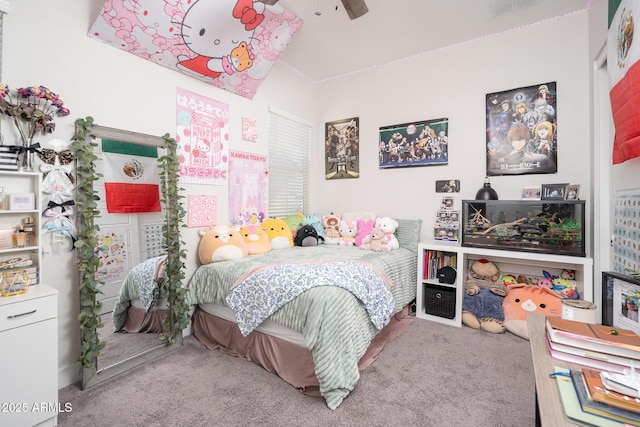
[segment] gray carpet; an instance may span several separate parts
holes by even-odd
[[[406,333],[387,345],[373,365],[363,371],[355,389],[335,411],[328,409],[323,399],[304,395],[277,377],[251,362],[204,348],[194,337],[187,337],[182,348],[84,391],[73,385],[60,390],[59,402],[72,404],[72,411],[59,416],[59,426],[286,426],[302,424],[324,426],[482,426],[492,427],[533,426],[535,418],[534,379],[529,342],[510,333],[495,335],[465,327],[457,328],[417,319]]]

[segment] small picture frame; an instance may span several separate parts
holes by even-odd
[[[528,187],[523,187],[522,192],[522,199],[525,200],[540,200],[541,198],[541,187],[539,186],[526,186]]]
[[[559,184],[542,184],[541,189],[541,200],[564,200],[565,196],[565,191],[568,183],[563,183]]]
[[[460,191],[460,180],[436,180],[436,193],[449,193],[456,192],[456,193]]]
[[[580,185],[576,184],[571,184],[566,186],[565,191],[565,200],[579,200],[579,195]]]

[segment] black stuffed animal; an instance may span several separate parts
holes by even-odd
[[[294,241],[295,246],[317,246],[320,242],[325,240],[322,236],[319,236],[315,228],[311,224],[307,224],[301,226],[297,231]]]

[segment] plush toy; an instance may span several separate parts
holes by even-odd
[[[357,234],[355,237],[355,246],[361,246],[364,239],[370,235],[371,231],[375,225],[375,219],[362,220],[364,219],[357,219]]]
[[[399,243],[396,236],[395,237],[395,232],[400,224],[394,219],[389,217],[378,217],[375,222],[375,227],[380,228],[385,234],[389,242],[390,249],[399,249]]]
[[[266,231],[261,228],[260,224],[248,224],[241,228],[240,233],[247,247],[249,255],[256,254],[266,253],[271,251],[271,244]]]
[[[303,225],[307,223],[303,214],[299,212],[295,213],[297,214],[288,215],[283,218],[287,224],[292,233],[292,237],[295,238],[297,230]]]
[[[294,245],[303,247],[310,246],[317,246],[324,238],[318,235],[317,231],[313,226],[309,224],[305,224],[300,227],[297,231],[296,236],[294,240]]]
[[[229,227],[217,225],[206,229],[203,229],[198,232],[201,237],[198,250],[199,257],[201,264],[207,264],[215,262],[242,258],[248,256],[248,249],[239,231]]]
[[[468,277],[464,283],[462,322],[464,325],[491,333],[505,333],[505,327],[503,323],[504,317],[502,306],[503,300],[509,289],[503,282],[499,268],[492,262],[485,259],[481,259],[474,262],[470,267]]]
[[[339,215],[331,213],[331,214],[322,216],[322,222],[324,230],[325,244],[334,245],[339,245],[340,241],[340,234],[338,229],[341,220]]]
[[[359,247],[364,250],[370,250],[378,252],[383,251],[387,251],[391,249],[388,243],[388,241],[384,233],[381,229],[373,227],[370,232],[368,236],[364,238]]]
[[[501,280],[501,274],[499,269],[494,263],[484,259],[479,259],[472,264],[469,271],[469,277],[464,283],[465,294],[470,295],[474,295],[478,294],[481,288],[488,288],[495,294],[502,296],[506,295],[508,291],[507,287]]]
[[[306,223],[312,225],[315,229],[319,237],[322,237],[323,239],[319,240],[319,244],[323,242],[324,238],[324,231],[324,227],[322,223],[322,216],[318,214],[305,214],[304,216]]]
[[[526,316],[526,312],[536,312],[548,316],[553,316],[560,317],[562,310],[562,298],[559,294],[548,288],[533,286],[526,284],[517,284],[510,286],[508,295],[503,300],[504,322],[505,326],[508,331],[525,339],[529,339],[527,327]]]
[[[338,230],[340,234],[340,239],[339,244],[343,246],[355,246],[355,237],[357,234],[357,223],[353,221],[347,221],[341,220]]]
[[[291,230],[285,221],[280,218],[266,218],[261,224],[262,229],[268,234],[272,249],[284,249],[293,247],[293,239]]]

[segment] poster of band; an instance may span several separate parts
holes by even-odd
[[[448,164],[448,118],[437,119],[382,127],[379,130],[379,169],[415,166],[444,165]]]
[[[345,119],[326,123],[325,130],[325,179],[339,179],[358,178],[360,174],[359,169],[359,117]]]
[[[535,174],[551,174],[557,172],[557,127],[556,82],[540,84],[486,95],[486,164],[488,176]]]

